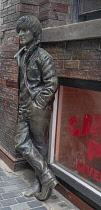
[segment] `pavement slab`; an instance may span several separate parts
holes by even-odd
[[[34,180],[34,171],[31,169],[25,169],[17,172],[13,172],[0,158],[0,210],[31,210],[29,209],[36,210],[80,210],[75,206],[72,203],[66,199],[59,193],[55,190],[53,190],[52,194],[48,200],[44,202],[42,202],[36,199],[34,196],[29,198],[24,197],[24,192],[31,187],[32,184]]]

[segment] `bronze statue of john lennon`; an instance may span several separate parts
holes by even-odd
[[[45,200],[49,198],[51,191],[58,183],[55,176],[47,164],[48,142],[48,137],[50,120],[54,95],[58,87],[58,82],[54,67],[53,58],[45,50],[39,47],[39,44],[41,40],[42,30],[41,24],[37,18],[33,16],[23,16],[17,21],[17,25],[16,29],[19,36],[20,42],[23,46],[15,56],[18,62],[19,70],[19,105],[18,122],[17,131],[15,139],[15,146],[18,151],[23,155],[35,171],[35,179],[33,185],[25,194],[25,196],[30,196],[34,195],[38,200]]]

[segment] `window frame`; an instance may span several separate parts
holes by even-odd
[[[91,20],[95,20],[101,18],[101,9],[95,10],[90,11],[86,13],[87,12],[80,14],[79,7],[80,9],[80,0],[73,0],[71,7],[72,8],[71,15],[71,19],[70,17],[71,23],[73,23],[82,22]]]
[[[92,206],[96,209],[100,209],[101,207],[101,201],[100,203],[101,197],[101,192],[89,184],[73,174],[68,171],[70,170],[66,170],[61,167],[57,164],[55,162],[55,145],[56,139],[57,121],[58,102],[59,95],[59,91],[58,91],[55,98],[53,113],[51,124],[50,136],[49,159],[49,163],[50,167],[58,178],[61,184],[62,184],[75,194],[85,201],[87,203]],[[59,77],[59,85],[62,85],[66,86],[86,89],[90,90],[99,91],[101,92],[101,88],[100,81],[85,80],[83,79],[67,78]]]

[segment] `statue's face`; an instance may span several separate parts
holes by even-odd
[[[19,34],[20,42],[21,45],[26,45],[30,44],[33,40],[34,39],[32,31],[27,29],[28,30],[20,30]]]

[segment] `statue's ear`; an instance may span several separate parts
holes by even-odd
[[[40,43],[42,38],[42,34],[38,34],[35,38],[35,43],[36,45]]]

